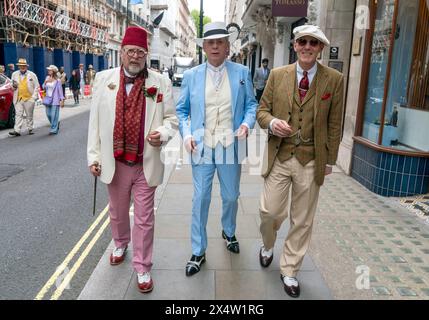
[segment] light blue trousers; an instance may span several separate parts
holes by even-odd
[[[51,125],[50,132],[55,134],[58,133],[59,112],[60,106],[58,105],[45,105],[46,110],[46,114]]]
[[[220,188],[222,201],[222,217],[221,219],[223,230],[229,238],[235,234],[236,224],[236,217],[238,209],[238,205],[239,189],[241,173],[241,164],[238,164],[235,155],[232,161],[226,161],[230,154],[234,155],[234,144],[226,149],[219,143],[214,150],[206,146],[204,148],[204,154],[200,162],[192,165],[192,173],[194,190],[192,208],[192,215],[191,234],[192,254],[199,256],[205,253],[207,246],[207,236],[206,227],[208,219],[208,215],[211,199],[212,185],[214,174],[216,170],[220,184]]]

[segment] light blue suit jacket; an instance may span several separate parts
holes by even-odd
[[[203,146],[205,122],[205,88],[207,64],[204,63],[185,72],[181,87],[181,94],[176,106],[176,113],[179,120],[179,129],[183,138],[192,135],[197,144],[197,149],[200,156],[204,146]],[[253,129],[255,123],[256,111],[258,104],[255,98],[251,76],[249,69],[241,64],[226,61],[226,67],[231,88],[233,125],[232,130],[235,132],[244,123],[248,125],[249,129]],[[238,143],[236,138],[235,144],[236,152],[238,147]],[[239,155],[241,161],[243,157]]]

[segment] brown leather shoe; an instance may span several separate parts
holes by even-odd
[[[259,260],[260,264],[262,267],[267,268],[271,263],[273,259],[273,253],[270,257],[266,257],[262,255],[262,250],[264,249],[262,246],[259,252]]]
[[[284,280],[284,276],[283,275],[279,275],[281,276],[281,280],[283,284],[285,292],[291,297],[294,298],[298,298],[300,295],[300,289],[299,282],[297,286],[289,286],[285,284]]]
[[[124,249],[115,248],[114,251],[115,252],[110,255],[110,264],[113,265],[118,265],[122,263],[125,259],[127,249],[127,245]],[[118,250],[122,251],[120,255],[118,255]]]

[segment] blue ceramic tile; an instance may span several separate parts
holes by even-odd
[[[425,174],[427,170],[426,165],[427,162],[425,158],[419,158],[418,165],[418,169],[417,174],[419,175],[423,175]]]
[[[419,158],[415,157],[414,157],[412,159],[410,171],[411,174],[417,174],[418,164]]]
[[[388,156],[392,158],[391,163],[389,170],[393,172],[397,172],[398,167],[398,163],[399,157],[400,156],[396,155],[391,154],[391,155]]]
[[[396,172],[401,173],[403,173],[405,163],[405,159],[406,160],[404,156],[397,156],[399,157],[398,161],[398,165],[396,171]]]
[[[401,189],[401,185],[403,177],[403,174],[399,173],[397,173],[395,178],[395,182],[393,190],[398,191],[402,190]]]
[[[388,179],[386,180],[385,178],[385,182],[384,187],[387,189],[393,190],[394,189],[394,185],[396,176],[396,174],[391,172],[388,175]]]
[[[413,157],[407,156],[405,156],[404,159],[405,160],[404,163],[404,167],[403,171],[406,175],[407,174],[411,173],[412,167],[411,169],[411,165]]]
[[[410,177],[409,184],[408,192],[412,193],[413,194],[417,193],[416,192],[416,185],[417,177],[415,175],[411,175]]]
[[[402,183],[400,191],[404,193],[408,193],[409,188],[409,184],[410,176],[408,174],[404,174],[403,176]]]

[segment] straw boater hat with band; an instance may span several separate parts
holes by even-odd
[[[24,58],[19,58],[18,62],[15,64],[18,66],[29,66],[26,59]]]
[[[323,32],[320,28],[320,27],[313,25],[304,25],[296,27],[293,31],[293,35],[294,34],[296,40],[305,36],[309,36],[317,39],[325,45],[330,47],[330,43],[329,41]]]
[[[203,36],[202,38],[198,38],[197,37],[196,42],[198,46],[202,47],[203,45],[204,40],[226,38],[231,42],[235,41],[237,36],[236,34],[228,32],[225,23],[221,22],[213,22],[211,23],[207,23],[203,28]]]

